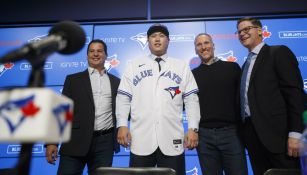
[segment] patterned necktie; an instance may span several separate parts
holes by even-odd
[[[158,62],[159,68],[159,73],[161,71],[161,67],[160,62],[162,59],[163,58],[158,57],[154,60]]]
[[[250,68],[251,59],[254,54],[255,53],[250,52],[246,60],[243,70],[241,78],[240,91],[241,108],[241,116],[243,119],[244,121],[245,115],[245,109],[246,103],[245,95],[247,92],[245,91],[247,91],[246,87],[246,83],[248,72],[249,66]]]

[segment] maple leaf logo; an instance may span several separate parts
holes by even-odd
[[[24,116],[27,117],[32,117],[39,112],[40,108],[35,105],[33,101],[29,101],[26,105],[21,108],[21,110]]]

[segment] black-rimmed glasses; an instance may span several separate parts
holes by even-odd
[[[243,31],[243,33],[247,33],[253,28],[258,28],[258,26],[250,26],[246,27],[240,30],[238,30],[234,33],[240,35]]]

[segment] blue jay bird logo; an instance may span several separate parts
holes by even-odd
[[[181,93],[181,89],[180,91],[179,86],[175,86],[177,87],[170,87],[163,89],[169,92],[171,96],[171,97],[173,100],[175,96]]]
[[[131,40],[136,41],[139,43],[143,50],[145,49],[148,43],[147,38],[147,33],[145,32],[141,33],[138,33],[137,35],[130,37]]]
[[[28,118],[32,118],[36,117],[36,115],[40,110],[40,109],[34,102],[35,95],[30,95],[30,96],[16,100],[8,101],[0,106],[0,117],[1,119],[2,117],[9,127],[10,131],[10,133],[14,133],[15,130]],[[18,117],[16,119],[15,115],[16,116]]]
[[[68,123],[72,121],[73,117],[73,115],[71,111],[70,110],[71,106],[68,104],[61,104],[59,105],[52,110],[54,111],[52,111],[56,118],[56,120],[60,129],[60,135],[62,135],[65,128]]]

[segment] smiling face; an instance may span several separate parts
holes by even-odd
[[[148,37],[149,51],[150,49],[151,53],[157,56],[161,56],[165,54],[166,54],[169,42],[169,38],[164,34],[160,32],[156,32],[152,34]]]
[[[237,27],[239,40],[243,46],[247,48],[250,51],[252,51],[256,46],[262,42],[262,28],[259,26],[257,26],[253,25],[251,21],[246,20],[241,22],[240,22]]]
[[[201,34],[197,36],[194,43],[195,47],[195,51],[196,53],[202,61],[203,64],[210,64],[213,62],[214,56],[214,44],[211,37],[209,35],[205,34]]]
[[[93,43],[91,43],[88,50],[87,57],[88,62],[89,66],[96,69],[100,71],[103,69],[104,69],[104,63],[106,59],[107,56],[106,55],[103,44],[95,42]]]

